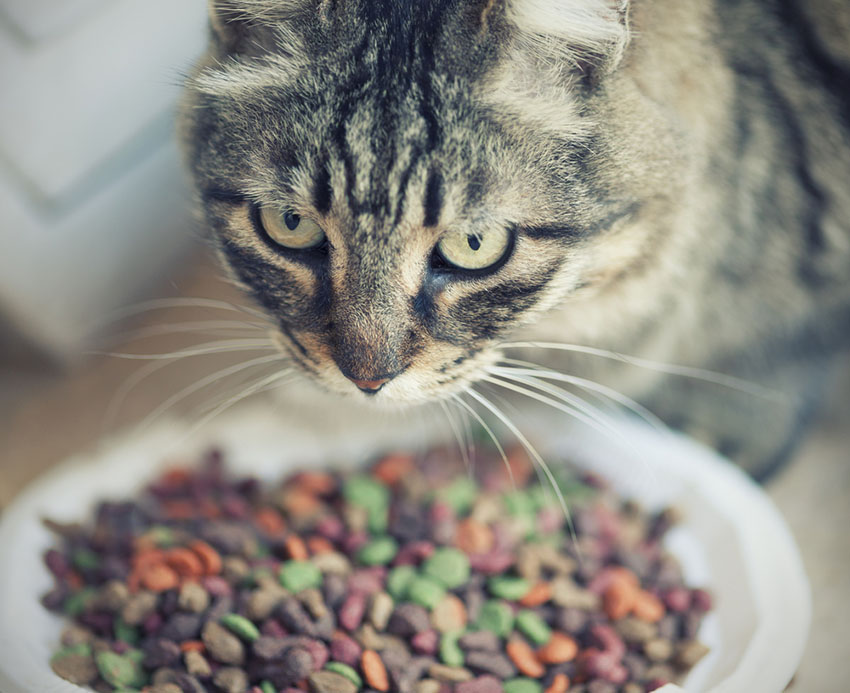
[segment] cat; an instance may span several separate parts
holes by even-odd
[[[559,385],[578,383],[606,396],[613,387],[673,426],[705,439],[761,479],[790,455],[815,410],[834,361],[847,345],[850,309],[850,6],[837,0],[361,0],[210,0],[210,47],[187,80],[178,117],[179,134],[205,225],[230,273],[276,325],[275,341],[302,374],[350,408],[367,401],[401,407],[453,397],[484,413],[488,404],[477,383],[535,402],[566,402]]]

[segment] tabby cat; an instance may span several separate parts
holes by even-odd
[[[787,456],[815,407],[830,364],[847,344],[850,310],[850,4],[829,0],[211,0],[209,50],[187,80],[178,126],[204,218],[225,265],[276,324],[276,342],[304,374],[345,406],[418,404],[455,396],[482,412],[479,385],[563,403],[555,387],[578,376],[630,395],[670,424],[706,438],[758,476]],[[607,351],[653,360],[653,364],[604,358]],[[731,378],[758,384],[781,397],[764,397]],[[656,366],[656,362],[688,366],[692,371]]]

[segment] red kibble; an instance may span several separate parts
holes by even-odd
[[[350,575],[347,582],[348,589],[352,592],[359,592],[365,594],[372,594],[381,591],[384,586],[384,579],[385,571],[379,567],[378,570],[368,568],[357,570]]]
[[[472,569],[488,575],[497,575],[503,573],[514,564],[516,557],[511,551],[496,550],[485,554],[479,554],[470,556],[469,558]]]
[[[435,630],[429,629],[415,634],[411,640],[411,644],[414,650],[425,655],[434,655],[437,651],[439,644],[440,636]]]
[[[340,608],[339,613],[339,623],[350,632],[354,632],[360,625],[363,619],[366,607],[366,594],[358,592],[348,596]]]
[[[648,682],[645,689],[647,693],[651,693],[651,692],[663,687],[669,683],[666,679],[656,678]]]
[[[686,612],[691,606],[692,599],[690,591],[684,588],[675,588],[666,592],[663,596],[663,601],[667,608],[676,612]]]
[[[319,520],[315,527],[315,531],[320,535],[332,541],[336,541],[340,539],[344,533],[345,529],[343,522],[339,517],[332,515],[327,515]]]
[[[618,660],[622,658],[626,650],[625,644],[617,632],[610,626],[606,624],[594,624],[590,630],[590,635],[595,644],[602,650],[610,654]]]
[[[203,578],[201,581],[202,586],[213,596],[220,597],[227,597],[232,595],[232,588],[228,582],[223,577],[217,576],[209,576]]]
[[[286,522],[280,513],[274,508],[267,507],[257,511],[254,516],[254,523],[266,534],[272,536],[278,535],[286,529]]]
[[[698,612],[703,613],[712,610],[713,600],[711,594],[705,590],[701,589],[695,589],[691,591],[691,606]]]
[[[414,541],[402,547],[396,556],[393,562],[394,566],[407,565],[417,565],[422,561],[428,558],[434,553],[435,547],[432,542],[424,541]]]
[[[327,539],[324,537],[315,535],[308,538],[307,542],[307,547],[309,552],[314,555],[317,555],[336,552],[333,544]]]
[[[354,639],[341,632],[337,632],[331,641],[330,646],[330,656],[334,661],[338,661],[353,667],[356,667],[362,653],[362,648]]]
[[[52,574],[60,580],[65,578],[71,569],[68,560],[63,554],[56,550],[50,549],[44,556],[44,562]]]
[[[587,677],[592,678],[596,677],[607,680],[612,671],[620,664],[619,658],[611,653],[600,650],[596,648],[588,648],[580,653],[578,660],[579,665],[582,671]]]
[[[454,693],[502,693],[503,687],[501,681],[495,677],[490,675],[485,675],[473,679],[469,681],[461,682],[454,685]],[[556,690],[555,693],[565,693],[566,687],[561,690]]]

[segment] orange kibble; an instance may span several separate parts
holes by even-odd
[[[200,513],[204,518],[211,519],[216,519],[221,517],[222,511],[220,506],[213,499],[205,498],[200,501]]]
[[[656,623],[662,619],[666,612],[664,605],[659,598],[648,592],[642,590],[637,593],[632,608],[632,612],[635,617],[641,620],[651,623]]]
[[[555,675],[549,687],[545,689],[545,693],[565,693],[568,691],[570,684],[570,680],[566,674],[560,673]]]
[[[202,576],[205,571],[204,566],[197,554],[185,548],[174,548],[167,552],[164,559],[166,564],[177,572],[180,577],[187,578],[194,578]]]
[[[127,579],[127,585],[130,592],[134,594],[138,592],[141,587],[141,577],[140,573],[137,569],[133,569],[130,573]]]
[[[468,554],[480,554],[489,552],[493,548],[494,542],[494,536],[492,530],[486,525],[471,518],[467,518],[458,524],[455,537],[455,546]]]
[[[552,589],[550,583],[546,582],[538,582],[519,601],[522,606],[534,608],[541,605],[549,601],[552,595]]]
[[[310,692],[310,687],[308,679],[303,679],[295,684],[295,687],[306,692]]]
[[[189,481],[193,474],[186,468],[176,467],[165,471],[161,476],[159,481],[159,485],[165,486],[173,488],[185,485]]]
[[[317,495],[327,495],[333,492],[336,488],[336,482],[331,475],[323,472],[307,471],[299,473],[294,479],[292,483],[301,490],[305,492]]]
[[[218,575],[222,569],[222,560],[220,554],[211,546],[205,542],[198,540],[189,545],[189,549],[197,554],[203,565],[205,575]]]
[[[139,550],[132,556],[132,564],[134,568],[142,570],[148,566],[161,563],[165,560],[165,553],[161,550],[154,548],[150,549],[145,549]]]
[[[290,558],[297,561],[305,561],[310,557],[306,546],[303,540],[297,535],[291,534],[286,537],[284,542],[285,548]]]
[[[201,653],[205,650],[205,646],[203,642],[198,640],[189,640],[181,642],[179,646],[181,651],[185,653],[188,652],[196,652]]]
[[[621,582],[628,586],[637,589],[640,587],[640,582],[638,577],[634,572],[623,566],[615,566],[607,569],[610,573],[612,582]]]
[[[361,659],[362,670],[367,683],[375,690],[385,692],[389,690],[389,682],[386,668],[381,658],[378,653],[372,650],[364,650]]]
[[[372,475],[387,485],[394,485],[411,472],[414,467],[414,461],[412,456],[399,453],[389,455],[383,458],[375,464],[372,470]]]
[[[511,660],[520,672],[525,675],[532,678],[539,678],[545,673],[545,669],[541,663],[536,657],[534,652],[530,646],[525,642],[521,640],[512,640],[506,646],[506,652]]]
[[[71,570],[66,577],[66,581],[69,587],[73,590],[78,590],[82,588],[84,584],[84,581],[81,575],[76,571]]]
[[[321,536],[315,535],[308,538],[307,545],[309,552],[313,555],[317,555],[335,552],[335,547],[329,540]]]
[[[177,588],[180,584],[180,577],[176,571],[163,562],[151,564],[146,566],[140,570],[141,584],[147,589],[153,592],[161,592]]]
[[[163,513],[168,519],[179,520],[193,519],[196,515],[197,507],[195,503],[189,501],[179,500],[173,500],[169,501],[163,501]]]
[[[315,513],[320,507],[320,502],[314,494],[295,489],[291,489],[286,491],[281,499],[281,504],[284,510],[295,516],[309,516]]]
[[[254,516],[254,522],[264,533],[271,535],[278,535],[286,529],[286,524],[284,519],[280,513],[274,508],[267,507],[258,510]]]
[[[622,619],[630,613],[635,603],[638,591],[623,580],[618,580],[611,583],[604,593],[603,598],[603,607],[607,615],[613,620]]]
[[[574,639],[567,634],[555,631],[552,635],[550,639],[545,645],[538,649],[536,655],[538,660],[545,664],[556,664],[565,663],[573,660],[576,656],[578,652],[578,645]]]

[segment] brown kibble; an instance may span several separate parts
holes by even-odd
[[[522,606],[529,607],[534,607],[542,605],[551,599],[552,595],[552,589],[550,583],[546,582],[538,582],[519,601]]]
[[[121,619],[128,625],[135,626],[139,625],[151,614],[156,610],[157,604],[157,595],[148,591],[141,591],[129,598],[121,611]]]
[[[568,691],[570,684],[570,680],[563,672],[555,675],[549,687],[545,689],[545,693],[565,693]]]
[[[664,638],[656,638],[646,642],[643,646],[643,650],[649,660],[653,662],[665,662],[671,658],[673,654],[673,645],[671,641]]]
[[[212,673],[209,663],[203,655],[197,651],[192,650],[184,652],[184,661],[187,672],[193,676],[204,678],[209,677]]]
[[[226,667],[217,671],[213,677],[213,682],[218,689],[225,693],[245,693],[249,685],[249,681],[246,672],[241,669],[233,667]]]
[[[474,677],[473,673],[466,668],[449,666],[435,662],[428,667],[428,675],[432,678],[449,683],[459,683],[473,679]]]
[[[51,661],[51,667],[58,676],[76,685],[85,686],[90,684],[98,678],[98,671],[93,658],[89,656],[78,654],[73,654],[55,657]]]
[[[455,546],[468,554],[488,553],[493,547],[494,543],[494,536],[492,531],[487,525],[477,521],[472,518],[467,518],[459,523],[456,529],[455,540]]]
[[[219,575],[222,570],[222,559],[217,550],[205,542],[199,540],[193,542],[189,547],[200,559],[204,569],[204,574],[208,576]]]
[[[573,638],[566,634],[557,631],[552,633],[550,640],[543,646],[537,650],[536,656],[539,661],[546,664],[557,664],[572,661],[576,656],[578,652],[578,646],[576,642]]]
[[[430,618],[432,626],[438,631],[444,633],[457,630],[461,630],[466,627],[468,618],[466,608],[462,600],[452,594],[446,594],[434,608],[431,613]]]
[[[613,620],[618,620],[627,616],[633,609],[638,594],[634,587],[623,581],[613,581],[605,591],[603,597],[603,607],[607,615]]]
[[[389,682],[386,668],[379,654],[373,650],[365,650],[361,657],[361,666],[367,683],[374,689],[378,691],[385,692],[389,690]]]
[[[545,673],[545,669],[542,664],[538,661],[532,648],[525,642],[521,640],[516,639],[508,642],[505,649],[510,659],[521,673],[531,678],[539,678]]]
[[[202,640],[208,652],[213,659],[221,663],[239,666],[244,662],[245,650],[241,641],[229,631],[214,621],[209,621],[204,627],[202,633]]]
[[[357,693],[357,686],[350,680],[344,676],[331,671],[319,671],[313,673],[308,677],[309,689],[315,693]]]
[[[140,571],[140,579],[142,586],[151,591],[157,593],[177,588],[180,583],[180,577],[175,570],[164,563],[156,563],[148,565]]]
[[[644,591],[640,591],[636,593],[635,599],[632,605],[632,612],[636,618],[651,623],[656,623],[662,619],[667,612],[662,601],[649,592]]]

